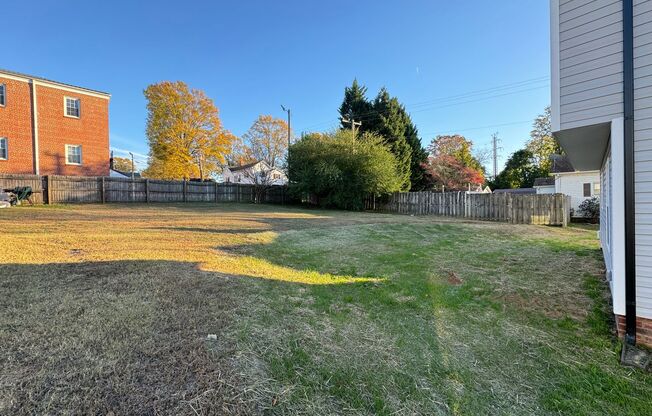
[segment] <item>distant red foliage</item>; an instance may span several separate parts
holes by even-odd
[[[441,154],[435,157],[431,157],[423,165],[429,180],[435,188],[443,186],[448,190],[462,190],[467,189],[468,185],[478,185],[484,183],[484,176],[482,172],[476,169],[466,166],[459,160],[451,155]]]

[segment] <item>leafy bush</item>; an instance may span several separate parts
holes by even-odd
[[[296,197],[304,198],[309,197],[323,207],[332,207],[344,209],[359,210],[364,209],[364,198],[369,195],[380,195],[398,191],[401,185],[396,158],[382,142],[382,137],[368,133],[354,137],[350,131],[339,131],[332,134],[310,134],[291,146],[288,159],[290,190]]]
[[[600,202],[598,196],[593,197],[585,200],[579,205],[579,213],[584,217],[596,221],[599,219],[600,213]]]

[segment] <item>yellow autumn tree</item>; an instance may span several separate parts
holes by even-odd
[[[260,115],[249,129],[243,136],[243,141],[249,152],[256,160],[264,160],[272,167],[280,165],[285,157],[288,147],[288,125],[284,120],[272,117],[271,115]]]
[[[250,146],[245,143],[242,137],[234,137],[234,140],[232,141],[230,154],[227,157],[227,161],[230,166],[238,166],[250,163],[257,161]]]
[[[189,88],[184,82],[178,81],[174,82],[164,81],[147,87],[144,93],[147,100],[148,115],[146,132],[150,148],[149,167],[143,172],[144,176],[166,179],[182,179],[199,178],[203,180],[220,171],[220,167],[225,161],[225,156],[230,152],[233,135],[223,128],[215,104],[203,91]]]

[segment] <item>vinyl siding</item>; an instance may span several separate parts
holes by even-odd
[[[598,195],[594,194],[594,184],[600,183],[600,172],[596,171],[592,172],[580,172],[560,174],[556,175],[555,184],[555,192],[571,196],[571,207],[574,212],[573,216],[577,217],[580,216],[579,209],[579,205],[585,200]],[[591,183],[591,197],[584,197],[583,192],[584,191],[583,187],[585,183]]]
[[[635,189],[636,241],[637,299],[637,315],[652,319],[652,0],[634,0],[634,67],[635,111],[634,118],[635,140]]]
[[[560,0],[559,5],[559,98],[560,126],[562,130],[609,121],[622,115],[623,100],[622,87],[623,78],[622,67],[622,0]]]

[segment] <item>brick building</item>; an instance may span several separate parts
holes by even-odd
[[[105,176],[109,174],[109,137],[108,110],[110,95],[106,93],[0,69],[0,173]]]

